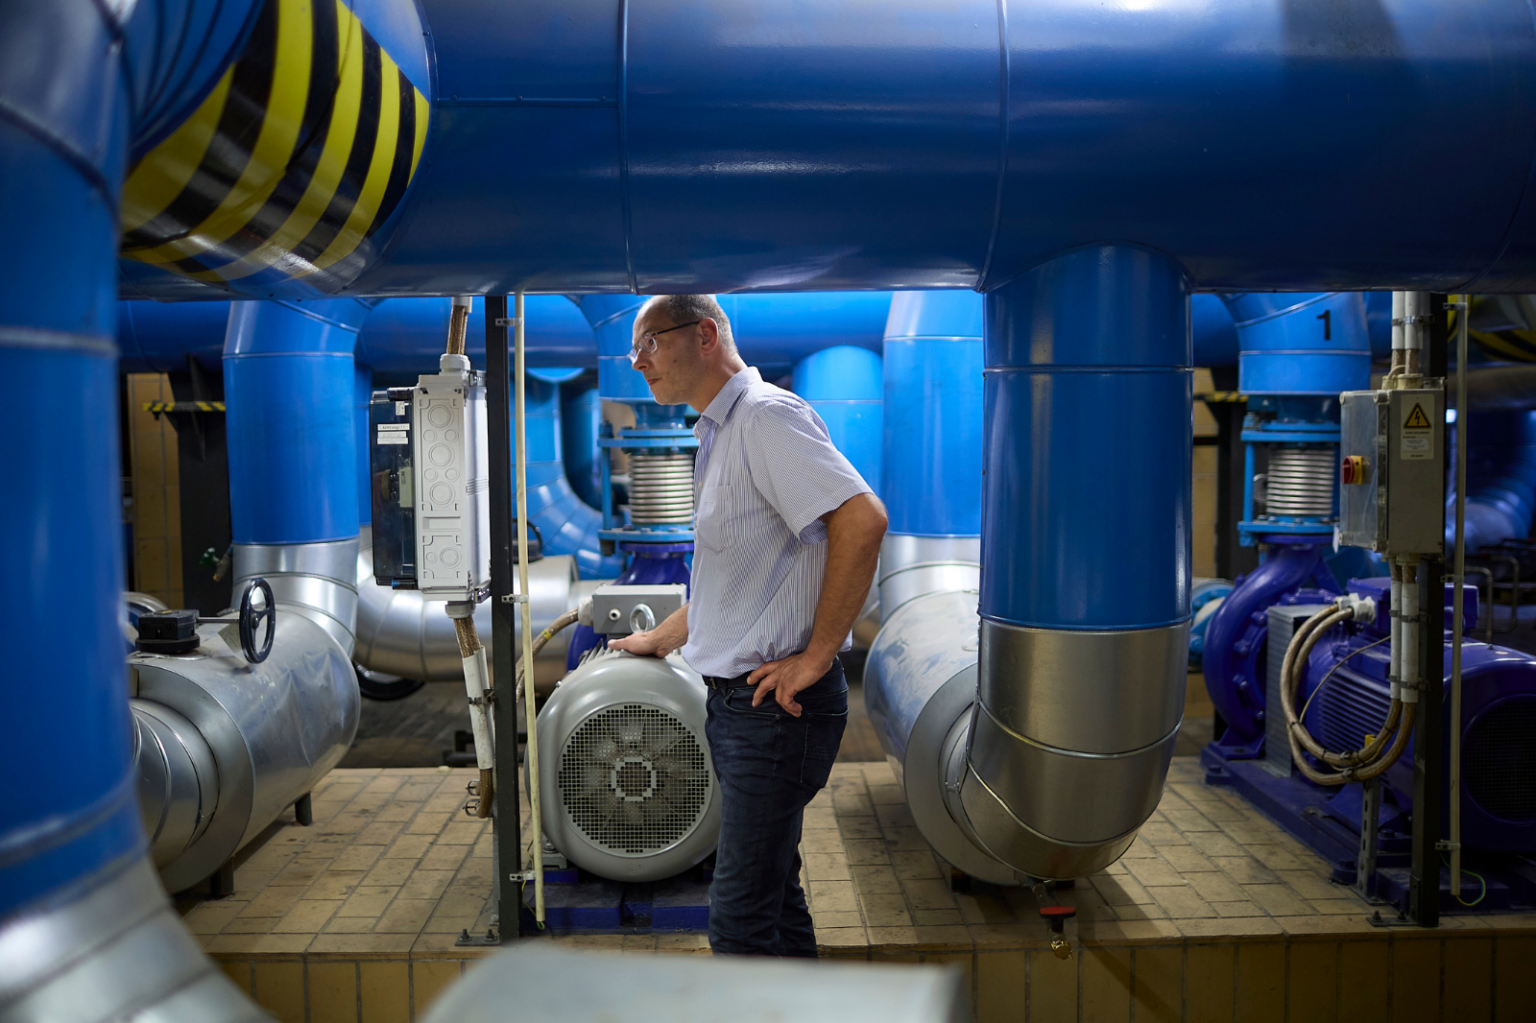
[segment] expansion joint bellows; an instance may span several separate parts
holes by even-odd
[[[688,525],[693,517],[694,457],[691,451],[664,454],[630,453],[629,460],[630,519],[634,525],[676,524]]]
[[[1334,513],[1334,482],[1336,474],[1336,456],[1332,446],[1278,448],[1271,453],[1267,479],[1267,495],[1266,508],[1269,515],[1289,517],[1332,517]]]

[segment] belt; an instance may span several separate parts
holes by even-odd
[[[730,678],[706,675],[702,676],[706,686],[713,690],[724,691],[748,686],[749,672]]]

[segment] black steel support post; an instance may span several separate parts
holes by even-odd
[[[1420,604],[1422,618],[1420,662],[1426,686],[1419,699],[1414,737],[1414,780],[1409,915],[1419,926],[1438,927],[1440,911],[1441,861],[1438,845],[1442,835],[1441,804],[1445,769],[1442,728],[1444,641],[1444,558],[1426,557],[1419,568]],[[1436,293],[1431,300],[1428,351],[1424,353],[1423,371],[1427,377],[1443,380],[1447,377],[1448,337],[1445,296]],[[1441,429],[1442,463],[1449,469],[1446,446],[1447,430]],[[1444,500],[1440,502],[1443,535]]]
[[[486,350],[490,533],[491,551],[492,653],[491,675],[494,700],[496,786],[493,826],[497,829],[496,872],[501,935],[505,941],[522,936],[521,883],[513,878],[522,873],[517,719],[514,674],[516,604],[509,599],[514,594],[516,559],[512,525],[515,514],[512,469],[510,370],[508,303],[506,296],[487,296],[484,302]]]

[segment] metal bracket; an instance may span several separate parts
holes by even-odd
[[[508,876],[510,881],[521,883],[532,882],[535,878],[535,873],[532,869],[510,873]]]
[[[1435,844],[1435,850],[1443,852],[1449,852],[1456,851],[1462,848],[1461,843],[1453,842],[1449,840],[1438,840]]]
[[[499,317],[493,319],[493,325],[497,327],[506,327],[511,328],[516,326],[518,322],[518,318],[514,317]]]
[[[500,598],[502,603],[513,604],[528,603],[530,598],[526,595],[513,593],[514,594],[505,594]]]

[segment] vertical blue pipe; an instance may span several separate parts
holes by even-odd
[[[600,477],[596,447],[601,419],[601,399],[597,388],[574,383],[563,388],[564,399],[562,409],[562,446],[567,476],[574,491],[587,504],[595,508],[601,506]]]
[[[6,712],[18,726],[0,747],[0,769],[9,780],[0,803],[0,921],[59,892],[66,884],[140,851],[144,844],[130,771],[131,738],[119,613],[123,574],[115,332],[117,201],[127,139],[128,106],[119,82],[121,47],[107,7],[62,0],[58,3],[5,5],[0,17],[0,168],[0,224],[13,254],[0,285],[0,373],[15,385],[0,410],[8,445],[5,501],[0,502],[0,620],[10,665]]]
[[[976,537],[981,531],[983,424],[983,298],[968,291],[897,292],[892,298],[884,342],[884,446],[881,479],[891,535]]]
[[[526,459],[529,521],[538,527],[546,554],[568,554],[576,556],[579,577],[587,579],[616,577],[625,567],[622,555],[601,556],[598,532],[602,524],[600,513],[577,497],[566,477],[562,454],[560,385],[531,377],[525,383]]]
[[[233,542],[237,544],[285,545],[344,540],[358,536],[356,381],[353,353],[357,332],[368,309],[352,299],[306,303],[262,302],[236,304],[232,313],[224,356]]]
[[[880,472],[882,452],[883,362],[881,356],[864,348],[847,345],[835,345],[804,358],[796,365],[793,375],[793,390],[810,404],[826,425],[833,443],[863,477],[877,495],[881,492]]]
[[[358,482],[357,499],[359,527],[371,525],[371,513],[372,497],[370,437],[369,426],[369,409],[372,393],[372,369],[366,365],[354,364],[354,406],[356,477]]]
[[[1128,247],[1107,246],[1076,251],[1045,264],[987,296],[985,485],[982,509],[982,616],[1002,623],[1053,629],[1127,629],[1166,626],[1188,620],[1190,588],[1192,411],[1188,301],[1180,267],[1159,254]]]

